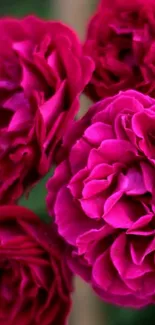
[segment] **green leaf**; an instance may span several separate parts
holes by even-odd
[[[24,196],[19,200],[18,204],[21,206],[27,207],[28,208],[36,213],[40,218],[46,222],[50,222],[51,220],[51,219],[48,215],[47,209],[46,206],[46,196],[47,192],[46,188],[46,184],[48,180],[51,176],[52,175],[52,171],[50,171],[32,190],[29,195],[28,198]]]

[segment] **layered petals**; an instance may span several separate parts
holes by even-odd
[[[93,62],[88,56],[83,54],[81,45],[75,33],[68,27],[59,22],[45,21],[35,17],[27,17],[23,19],[17,19],[9,18],[0,20],[0,109],[1,113],[0,130],[0,203],[14,203],[24,192],[29,190],[38,180],[48,172],[52,161],[56,160],[59,150],[59,145],[66,130],[75,116],[79,108],[79,97],[85,86],[89,82],[94,66]]]
[[[92,57],[95,63],[95,69],[91,80],[85,90],[89,97],[90,97],[95,101],[117,94],[120,90],[126,90],[132,88],[154,97],[155,95],[155,81],[154,83],[155,71],[154,59],[155,51],[155,35],[154,31],[155,23],[155,4],[153,0],[144,1],[146,0],[131,0],[129,4],[120,0],[101,0],[95,14],[89,21],[86,38],[84,45],[84,52]]]
[[[129,90],[125,92],[120,92],[117,96],[105,99],[92,106],[84,117],[73,125],[65,136],[63,146],[67,154],[65,159],[56,169],[47,186],[48,191],[47,204],[50,215],[54,218],[59,233],[70,246],[68,261],[70,268],[84,279],[89,282],[102,299],[111,303],[137,308],[153,303],[155,298],[155,172],[155,161],[154,157],[155,143],[154,139],[155,121],[155,100],[138,92]]]
[[[66,247],[64,243],[58,236],[53,226],[44,224],[40,220],[34,213],[25,208],[18,206],[2,206],[0,208],[0,257],[1,277],[0,298],[1,296],[0,317],[1,324],[11,325],[12,324],[37,325],[41,324],[46,325],[50,324],[53,325],[59,324],[66,325],[71,303],[70,295],[72,291],[72,276],[66,264],[65,255]]]

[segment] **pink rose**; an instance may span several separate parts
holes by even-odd
[[[52,160],[54,156],[54,151],[68,125],[75,115],[79,107],[79,95],[89,80],[92,72],[93,66],[91,59],[83,55],[80,43],[73,31],[66,26],[58,22],[42,21],[34,17],[28,17],[21,20],[9,18],[0,20],[0,107],[1,112],[0,133],[0,202],[13,202],[21,196],[24,190],[26,190],[48,171]]]
[[[131,88],[150,95],[155,98],[155,63],[154,59],[155,55],[155,0],[134,0],[130,1],[118,0],[102,0],[100,5],[96,13],[92,18],[89,24],[84,49],[85,54],[90,55],[93,59],[95,63],[95,70],[91,80],[88,86],[86,86],[86,93],[95,101],[117,94],[121,90],[126,90]]]
[[[63,325],[67,324],[67,317],[70,310],[71,301],[70,296],[72,289],[72,279],[71,274],[66,265],[64,257],[65,249],[62,240],[58,238],[54,230],[48,225],[43,224],[37,216],[32,212],[22,207],[15,206],[0,206],[0,272],[1,276],[0,299],[0,324],[11,325]]]
[[[124,306],[129,306],[137,308],[155,302],[155,100],[138,92],[130,90],[125,92],[121,92],[115,97],[106,99],[95,104],[81,120],[74,123],[64,138],[64,147],[66,151],[66,159],[56,169],[54,175],[48,182],[48,195],[47,202],[50,215],[54,217],[60,235],[70,244],[69,263],[72,270],[91,283],[96,292],[106,301]]]

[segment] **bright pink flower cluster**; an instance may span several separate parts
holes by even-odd
[[[75,33],[68,27],[59,22],[43,21],[34,17],[29,17],[20,20],[9,18],[0,20],[0,112],[1,116],[0,123],[0,272],[1,276],[0,297],[0,324],[13,325],[66,325],[71,305],[72,275],[67,265],[65,256],[66,246],[56,233],[55,227],[43,224],[34,213],[11,203],[15,204],[24,192],[29,190],[38,180],[46,174],[49,169],[61,142],[62,137],[79,108],[79,97],[91,76],[94,65],[92,60],[83,54],[82,47]]]
[[[101,0],[98,10],[89,23],[86,40],[83,47],[76,35],[71,29],[60,22],[44,21],[34,17],[27,17],[23,19],[0,19],[0,216],[0,263],[1,269],[0,304],[0,323],[8,325],[66,325],[71,304],[72,280],[72,273],[78,274],[89,283],[102,299],[111,303],[138,308],[155,302],[155,58],[155,0],[134,0],[130,1],[118,0]],[[49,171],[53,163],[60,161],[47,185],[48,191],[47,204],[49,213],[54,222],[52,226],[43,224],[33,212],[16,205],[18,199]],[[83,91],[96,102],[81,120],[73,121],[79,108],[79,97]]]
[[[103,100],[91,107],[82,120],[75,122],[64,138],[64,145],[66,152],[66,158],[57,168],[53,177],[48,183],[48,196],[47,201],[50,215],[54,217],[59,233],[71,246],[69,256],[69,263],[72,270],[91,283],[98,294],[106,301],[125,306],[140,307],[147,304],[155,302],[155,180],[155,100],[136,91],[126,91],[119,94],[114,97]]]
[[[84,47],[85,53],[93,58],[95,63],[95,70],[92,78],[89,84],[86,88],[86,92],[94,101],[117,94],[120,90],[135,89],[143,93],[147,93],[151,96],[155,97],[155,64],[154,60],[155,52],[155,1],[151,0],[132,0],[128,1],[120,0],[101,0],[101,3],[96,13],[92,18],[89,24],[86,41]]]

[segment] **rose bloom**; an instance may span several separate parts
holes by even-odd
[[[9,18],[0,20],[0,110],[1,114],[0,131],[0,202],[4,204],[6,202],[12,203],[20,197],[25,189],[26,190],[48,171],[49,167],[54,156],[54,151],[68,125],[75,115],[79,107],[79,95],[88,81],[91,75],[93,67],[93,61],[88,57],[83,55],[80,43],[73,31],[66,26],[58,22],[48,22],[42,21],[34,17],[29,17],[20,20]]]
[[[91,20],[88,26],[88,30],[84,47],[84,52],[93,58],[96,66],[93,76],[89,84],[86,88],[86,93],[95,101],[102,99],[105,97],[117,94],[120,90],[135,89],[154,97],[155,97],[155,66],[154,62],[155,50],[155,0],[133,0],[129,1],[119,0],[102,0],[97,11]]]
[[[74,123],[64,138],[64,145],[66,152],[66,159],[56,168],[54,176],[48,182],[48,193],[47,202],[50,215],[54,216],[58,229],[59,234],[71,245],[68,254],[68,261],[72,270],[88,281],[103,300],[111,303],[138,308],[151,303],[155,303],[155,100],[138,92],[130,90],[125,92],[120,92],[117,96],[103,100],[95,104],[82,119]]]
[[[72,277],[64,259],[65,247],[61,239],[57,237],[54,229],[50,226],[43,223],[34,213],[23,207],[11,206],[0,206],[0,280],[1,284],[0,289],[0,323],[7,325],[63,325],[67,324],[67,317],[70,310],[71,301],[70,296],[72,289]]]

